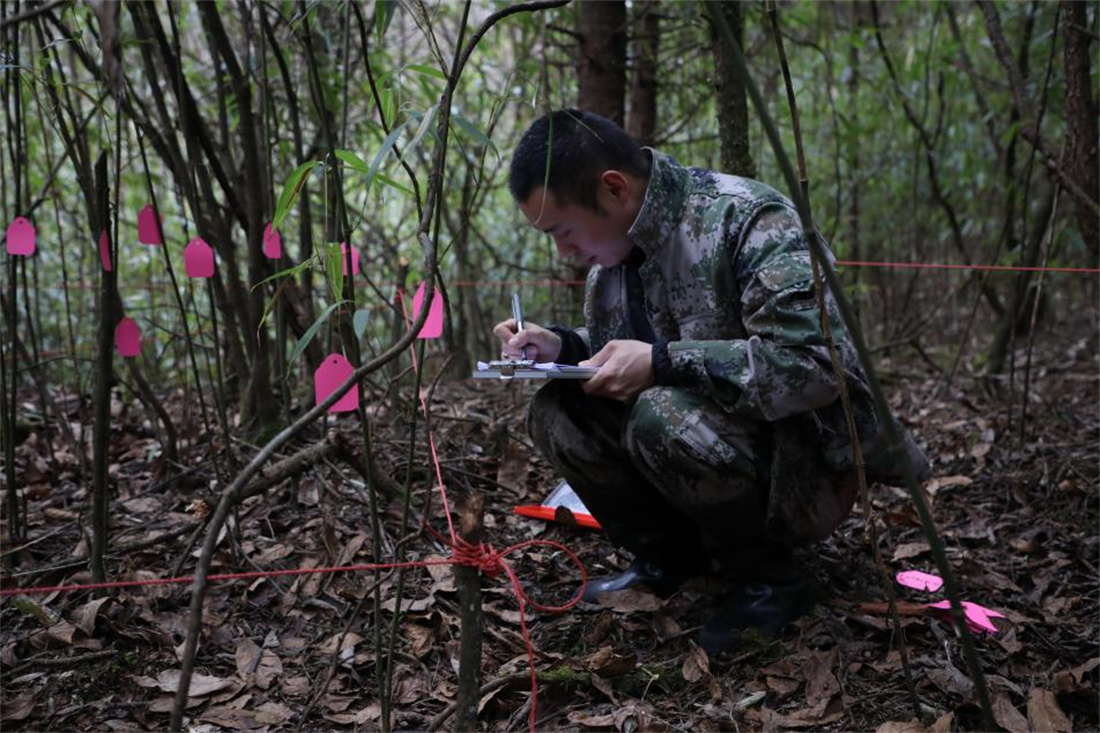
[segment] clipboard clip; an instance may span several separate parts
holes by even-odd
[[[509,359],[507,360],[493,360],[488,363],[488,371],[498,371],[501,379],[511,379],[514,377],[516,370],[527,370],[535,368],[535,360],[531,359]]]

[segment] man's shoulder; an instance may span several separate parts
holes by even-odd
[[[774,188],[758,180],[702,168],[690,167],[688,170],[691,182],[689,192],[690,197],[702,200],[711,199],[721,205],[761,205],[771,203],[782,203],[790,206],[790,200]]]

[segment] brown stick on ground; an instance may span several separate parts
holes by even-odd
[[[455,730],[475,730],[479,699],[481,653],[482,641],[482,620],[480,571],[477,567],[455,564],[454,569],[460,609],[460,647],[459,676],[456,699]],[[481,540],[483,527],[484,497],[478,493],[472,493],[466,496],[460,511],[460,536],[470,544],[477,545]]]

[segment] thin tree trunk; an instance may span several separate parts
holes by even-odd
[[[660,36],[659,0],[642,0],[636,5],[638,16],[635,21],[634,53],[630,97],[630,108],[627,131],[640,145],[653,146],[657,118],[658,60]]]
[[[739,1],[729,2],[718,0],[708,0],[706,7],[710,23],[715,69],[714,79],[722,165],[722,170],[727,173],[755,179],[757,173],[750,149],[748,131],[748,111],[746,94],[743,82],[736,73],[731,49],[722,41],[715,27],[714,14],[721,14],[726,24],[734,34],[738,43],[743,46],[744,32],[744,12],[749,6]]]
[[[1081,0],[1064,2],[1062,15],[1066,24],[1064,48],[1066,83],[1066,123],[1065,128],[1067,173],[1092,200],[1100,202],[1100,162],[1098,158],[1098,117],[1100,113],[1093,91],[1090,48],[1092,41],[1087,33],[1087,20],[1086,3]],[[1100,219],[1096,212],[1077,200],[1075,206],[1077,221],[1083,238],[1095,257],[1100,254]]]
[[[624,125],[625,75],[627,40],[627,14],[625,0],[601,0],[578,2],[578,32],[580,36],[580,52],[578,62],[578,108],[604,116],[620,125]]]

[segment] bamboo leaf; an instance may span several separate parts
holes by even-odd
[[[418,128],[412,140],[406,148],[405,152],[410,153],[419,143],[430,128],[438,109],[438,103],[430,107],[421,120]]]
[[[447,80],[447,75],[435,68],[419,64],[410,64],[405,67],[406,69],[414,71],[426,76],[433,77],[445,81]]]
[[[335,149],[334,155],[348,166],[364,174],[368,172],[369,168],[366,162],[355,153],[349,150],[341,149]]]
[[[494,143],[491,140],[483,131],[463,116],[456,114],[452,114],[451,118],[454,124],[458,127],[476,142],[487,147],[492,150],[499,160],[500,154]]]
[[[279,198],[272,224],[272,229],[278,229],[286,216],[289,208],[297,197],[304,183],[306,175],[320,163],[316,161],[308,161],[299,166],[289,177]]]
[[[392,149],[398,137],[408,124],[408,120],[393,129],[385,139],[374,157],[369,171],[367,175],[366,186],[368,193],[371,184],[384,158]]]
[[[413,190],[396,182],[395,180],[383,174],[377,174],[376,177],[382,184],[389,186],[408,196],[413,196],[415,195]]]
[[[326,278],[334,295],[334,299],[339,300],[342,295],[344,274],[343,269],[344,260],[340,243],[332,242],[327,244],[325,268],[326,270]]]
[[[288,359],[286,372],[289,377],[291,367],[295,361],[304,351],[322,326],[327,320],[335,309],[344,303],[344,301],[339,300],[326,308],[306,331],[298,341]]]
[[[366,331],[371,311],[367,308],[363,308],[355,311],[353,318],[353,328],[357,338],[362,339]]]
[[[376,29],[379,41],[383,38],[399,5],[398,0],[382,0],[376,7]]]

